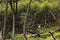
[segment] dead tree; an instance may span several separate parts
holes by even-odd
[[[6,27],[7,19],[8,7],[8,0],[6,0],[6,7],[4,15],[4,21],[3,32],[3,40],[5,40],[5,33]]]
[[[28,40],[26,36],[26,23],[29,11],[30,11],[30,5],[32,0],[30,0],[27,8],[27,13],[26,11],[25,16],[23,28],[24,40]]]

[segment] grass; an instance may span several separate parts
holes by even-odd
[[[23,40],[23,38],[22,34],[18,34],[20,35],[16,35],[15,40]]]

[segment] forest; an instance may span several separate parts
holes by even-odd
[[[0,40],[60,40],[60,0],[0,0]]]

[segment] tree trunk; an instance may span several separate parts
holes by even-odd
[[[0,21],[0,40],[2,40],[2,23]]]
[[[6,0],[6,9],[4,15],[4,21],[3,32],[3,40],[5,40],[5,36],[6,24],[7,20],[6,22],[7,18],[8,8],[8,0]]]
[[[17,0],[16,3],[16,12],[12,4],[12,2],[10,2],[11,9],[13,13],[12,17],[13,15],[13,22],[12,33],[12,40],[14,40],[15,32],[15,15],[17,12]]]
[[[0,40],[2,40],[2,30],[0,30]]]
[[[1,20],[2,20],[0,16],[0,39],[1,40],[2,40],[2,21]],[[2,6],[0,3],[0,8],[1,10]],[[1,1],[2,3],[2,0]]]
[[[30,10],[30,5],[32,0],[30,0],[28,5],[26,14],[25,15],[24,23],[23,28],[24,40],[28,40],[28,38],[26,36],[26,23],[28,14]]]
[[[13,14],[13,24],[12,35],[12,40],[14,40],[15,32],[15,14],[17,14],[17,1],[16,4],[16,10]]]
[[[15,30],[15,16],[13,12],[13,22],[12,33],[12,40],[14,40],[14,36]]]

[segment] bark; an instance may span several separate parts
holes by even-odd
[[[5,40],[5,33],[6,27],[7,19],[8,7],[8,0],[6,0],[6,9],[4,15],[4,21],[3,32],[3,40]]]
[[[28,14],[30,10],[30,5],[32,0],[30,0],[28,5],[26,14],[25,15],[24,23],[23,28],[24,40],[28,40],[26,36],[26,23]]]

